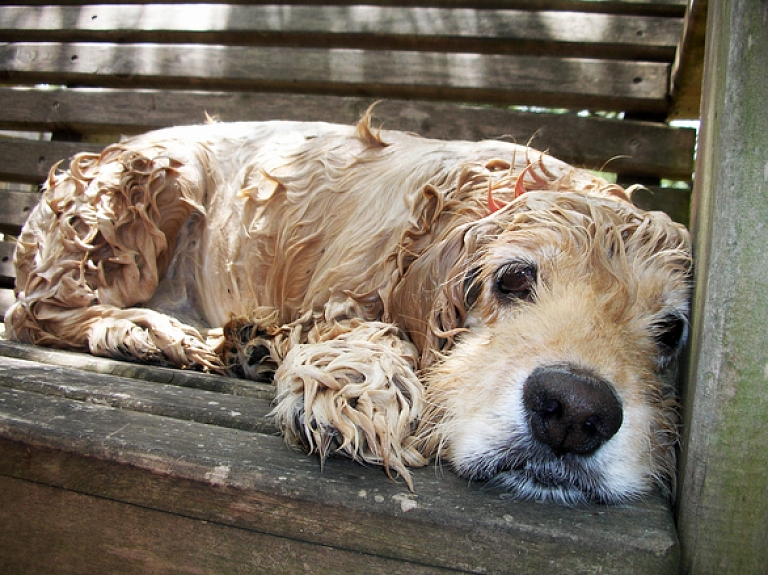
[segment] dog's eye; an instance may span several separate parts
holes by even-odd
[[[475,304],[481,293],[481,284],[478,280],[480,270],[477,268],[473,268],[466,274],[464,281],[464,289],[465,303],[468,309],[470,308]]]
[[[687,334],[687,322],[682,316],[675,314],[670,314],[663,317],[660,321],[655,324],[655,338],[657,345],[662,353],[668,354],[674,352],[683,344]]]
[[[526,262],[514,262],[501,267],[496,275],[495,286],[497,292],[504,296],[527,301],[531,301],[533,297],[533,291],[536,283],[537,275],[536,267],[532,263]]]

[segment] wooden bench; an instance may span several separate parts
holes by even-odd
[[[37,199],[37,187],[54,164],[80,150],[96,150],[121,136],[164,126],[203,122],[207,114],[223,121],[286,119],[353,123],[377,99],[376,116],[384,127],[451,139],[508,138],[537,147],[574,164],[615,174],[620,183],[643,182],[650,190],[636,199],[687,223],[695,131],[667,126],[666,119],[697,114],[696,67],[681,56],[696,52],[695,29],[685,26],[686,0],[503,0],[346,3],[233,4],[47,4],[31,0],[0,9],[0,165],[0,308],[4,311],[13,299],[13,239]],[[272,397],[271,386],[201,374],[128,364],[0,341],[0,573],[294,572],[349,573],[626,573],[676,573],[680,553],[669,503],[654,497],[623,508],[576,508],[512,501],[433,466],[415,471],[415,494],[379,471],[334,458],[324,464],[286,447],[266,417]]]

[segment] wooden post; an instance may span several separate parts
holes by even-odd
[[[768,100],[768,2],[764,0],[722,0],[709,3],[706,56],[702,106],[702,128],[694,190],[693,222],[697,263],[691,352],[684,396],[684,434],[677,516],[682,547],[682,574],[763,574],[768,564]]]

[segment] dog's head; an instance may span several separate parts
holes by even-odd
[[[628,201],[605,194],[528,192],[496,213],[463,228],[442,249],[448,271],[430,315],[423,323],[442,356],[426,370],[428,408],[421,429],[427,451],[450,463],[461,476],[493,482],[523,498],[549,499],[569,503],[587,501],[622,502],[673,480],[677,426],[675,389],[663,376],[686,340],[691,260],[688,232],[661,213],[640,211]]]

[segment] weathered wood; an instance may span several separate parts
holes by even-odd
[[[405,0],[366,0],[366,4],[380,6],[413,6],[488,9],[551,10],[614,14],[623,14],[684,17],[687,0],[419,0],[415,1]],[[67,5],[115,4],[129,3],[124,0],[62,0],[56,4]],[[210,3],[241,4],[275,4],[274,0],[210,0]],[[49,5],[51,0],[15,0],[13,4],[26,5]],[[304,5],[327,4],[322,0],[292,0],[284,3],[294,5]],[[168,4],[185,3],[189,0],[147,0],[144,4]],[[356,0],[334,0],[334,5],[356,5],[360,3]]]
[[[758,0],[726,0],[710,3],[703,94],[701,142],[694,191],[693,228],[697,255],[689,374],[686,379],[684,434],[678,518],[683,548],[682,574],[764,574],[768,563],[768,424],[768,393],[766,361],[768,314],[768,201],[768,149],[765,136],[768,131],[768,108],[765,104],[765,72],[768,68],[768,14],[766,3]]]
[[[608,171],[682,179],[689,179],[693,170],[694,130],[673,128],[649,122],[617,121],[566,114],[534,114],[499,108],[463,106],[444,103],[387,99],[374,107],[374,117],[384,128],[411,131],[427,137],[446,139],[475,140],[505,138],[546,150],[557,157],[575,165],[598,169],[607,164]],[[85,134],[131,134],[172,125],[196,124],[205,120],[206,113],[223,121],[262,121],[278,119],[302,121],[324,121],[354,124],[375,100],[368,98],[237,92],[207,92],[103,89],[33,90],[0,89],[0,127],[11,129],[63,130]]]
[[[289,5],[250,6],[214,4],[140,5],[6,7],[0,14],[0,38],[7,41],[103,42],[142,43],[190,43],[350,48],[542,55],[638,60],[642,59],[672,61],[682,29],[682,19],[581,13],[577,12],[376,6],[366,5],[345,6]]]
[[[13,256],[15,248],[15,243],[7,241],[0,241],[0,285],[1,285],[7,282],[4,280],[15,278],[15,270],[13,264]],[[2,194],[6,192],[0,192]]]
[[[274,398],[274,389],[272,385],[234,378],[225,377],[188,370],[184,370],[119,361],[106,358],[97,357],[90,354],[58,350],[0,339],[0,356],[31,361],[92,372],[98,374],[111,375],[139,380],[239,396],[268,401]]]
[[[603,109],[665,111],[670,64],[666,63],[432,52],[223,46],[83,43],[21,42],[0,46],[0,73],[8,82],[143,87],[187,87],[297,92],[433,99],[460,101]]]
[[[12,305],[15,300],[15,296],[13,290],[9,288],[0,288],[0,317],[4,318],[6,310]]]
[[[646,210],[664,211],[675,221],[687,226],[689,225],[690,219],[691,190],[686,189],[663,188],[656,186],[648,186],[633,192],[632,197],[633,203]]]
[[[106,377],[102,374],[88,372],[66,367],[41,365],[35,362],[5,357],[0,364],[0,386],[14,389],[101,405],[224,427],[269,433],[277,433],[277,429],[268,417],[274,393],[270,393],[268,397],[244,397],[154,382],[146,382],[124,377]]]
[[[568,508],[507,500],[490,491],[469,485],[458,477],[427,468],[414,471],[416,494],[408,494],[402,483],[389,481],[380,470],[365,468],[347,460],[329,459],[322,473],[316,460],[286,448],[279,437],[177,420],[15,390],[0,389],[0,475],[33,481],[183,516],[343,550],[460,571],[495,573],[589,573],[598,564],[604,573],[624,573],[628,564],[633,566],[633,573],[675,573],[677,556],[674,530],[664,503],[649,498],[633,506]]]
[[[456,574],[455,570],[445,570],[322,545],[309,544],[290,537],[275,537],[247,529],[235,528],[209,521],[198,520],[30,482],[0,476],[0,572],[7,574],[56,575],[92,573],[97,574],[144,575],[148,573],[172,573],[176,575],[219,575],[245,573],[310,573],[333,575],[344,573],[384,573],[394,575]]]
[[[668,116],[669,120],[684,119],[698,119],[700,115],[701,94],[702,84],[708,0],[690,0],[683,31],[672,70],[672,79],[671,86],[672,104]]]
[[[35,192],[23,191],[20,189],[9,188],[9,189],[0,190],[0,233],[9,234],[13,235],[17,234],[32,210],[39,200],[39,194]],[[8,256],[7,248],[2,247],[0,253],[0,262],[4,264],[9,260],[4,259]],[[6,275],[6,269],[0,266],[0,276]]]
[[[104,146],[91,144],[71,142],[39,141],[16,139],[1,139],[0,144],[0,180],[37,184],[41,183],[46,179],[51,168],[60,162],[69,158],[81,151],[99,152]]]

